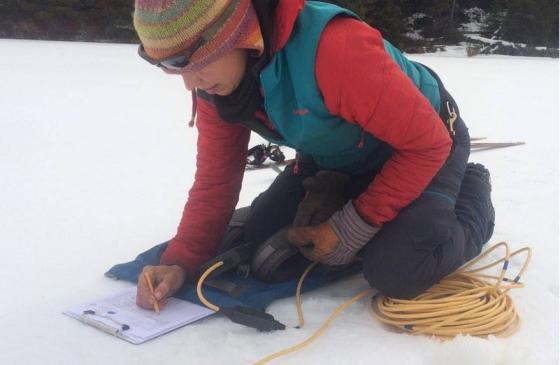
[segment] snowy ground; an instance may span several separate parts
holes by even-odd
[[[263,356],[304,339],[315,330],[337,305],[366,286],[359,277],[304,296],[304,307],[308,321],[305,328],[263,335],[220,318],[209,318],[142,345],[136,347],[61,315],[62,310],[131,285],[103,278],[103,273],[113,264],[129,260],[138,253],[173,236],[193,177],[196,131],[185,127],[191,101],[178,77],[168,76],[138,59],[135,46],[0,40],[0,222],[0,242],[4,259],[0,271],[0,364],[248,364]],[[470,159],[487,165],[492,173],[497,220],[492,244],[506,239],[515,249],[529,244],[534,250],[534,259],[523,280],[528,287],[511,292],[524,323],[519,332],[509,339],[459,337],[443,344],[433,339],[392,333],[368,316],[365,302],[357,303],[336,320],[332,328],[312,346],[275,363],[290,364],[544,364],[558,363],[558,60],[496,56],[467,58],[446,54],[411,56],[438,71],[458,101],[473,136],[485,136],[491,141],[526,141],[526,146],[474,154]],[[273,170],[247,171],[239,206],[248,204],[276,175]],[[292,299],[274,303],[269,310],[286,323],[297,323]]]

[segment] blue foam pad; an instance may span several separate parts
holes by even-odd
[[[273,300],[294,296],[297,284],[297,279],[274,284],[266,283],[250,276],[245,278],[239,276],[234,272],[227,272],[218,277],[234,284],[243,289],[239,294],[233,297],[222,291],[207,286],[203,289],[205,297],[211,302],[220,307],[231,307],[237,305],[245,306],[264,311]],[[145,265],[158,265],[162,254],[167,246],[168,242],[164,242],[138,255],[135,260],[125,263],[115,265],[105,273],[106,277],[137,283],[137,279]],[[351,266],[336,270],[328,269],[321,266],[314,268],[307,277],[302,287],[302,292],[310,291],[361,271],[361,264],[357,263]],[[196,292],[196,286],[192,284],[186,284],[173,296],[193,303],[200,304]]]

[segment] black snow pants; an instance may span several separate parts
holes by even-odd
[[[386,295],[397,298],[411,298],[419,294],[480,253],[483,245],[490,238],[493,228],[493,220],[488,211],[490,189],[483,189],[476,179],[464,179],[470,151],[470,140],[467,127],[459,115],[454,126],[455,134],[451,152],[445,163],[422,194],[408,206],[402,209],[395,219],[387,223],[366,245],[359,254],[363,261],[363,274],[372,287],[376,288]],[[291,224],[295,216],[299,202],[304,198],[305,192],[301,182],[306,178],[315,175],[320,169],[309,155],[298,155],[298,171],[296,175],[292,166],[288,166],[275,180],[270,187],[253,201],[249,218],[244,229],[245,239],[254,242],[262,242],[280,229]],[[345,196],[349,199],[353,199],[366,189],[378,171],[373,171],[366,174],[352,177],[346,188]],[[448,115],[446,103],[451,103],[458,115],[460,111],[449,93],[441,86],[441,119],[447,121]]]

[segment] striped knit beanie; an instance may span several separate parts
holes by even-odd
[[[201,46],[192,56],[189,65],[183,70],[194,71],[199,70],[236,48],[245,48],[257,50],[262,53],[264,46],[257,16],[250,0],[135,0],[134,25],[138,35],[148,56],[156,60],[160,60],[179,53],[192,47],[203,37],[204,41]]]

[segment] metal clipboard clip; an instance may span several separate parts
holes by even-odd
[[[114,336],[121,337],[124,332],[130,329],[130,326],[126,324],[120,323],[110,316],[98,313],[93,310],[84,310],[80,316],[79,319],[85,323]],[[114,325],[111,325],[106,322],[99,319],[98,318],[106,319],[114,323]]]

